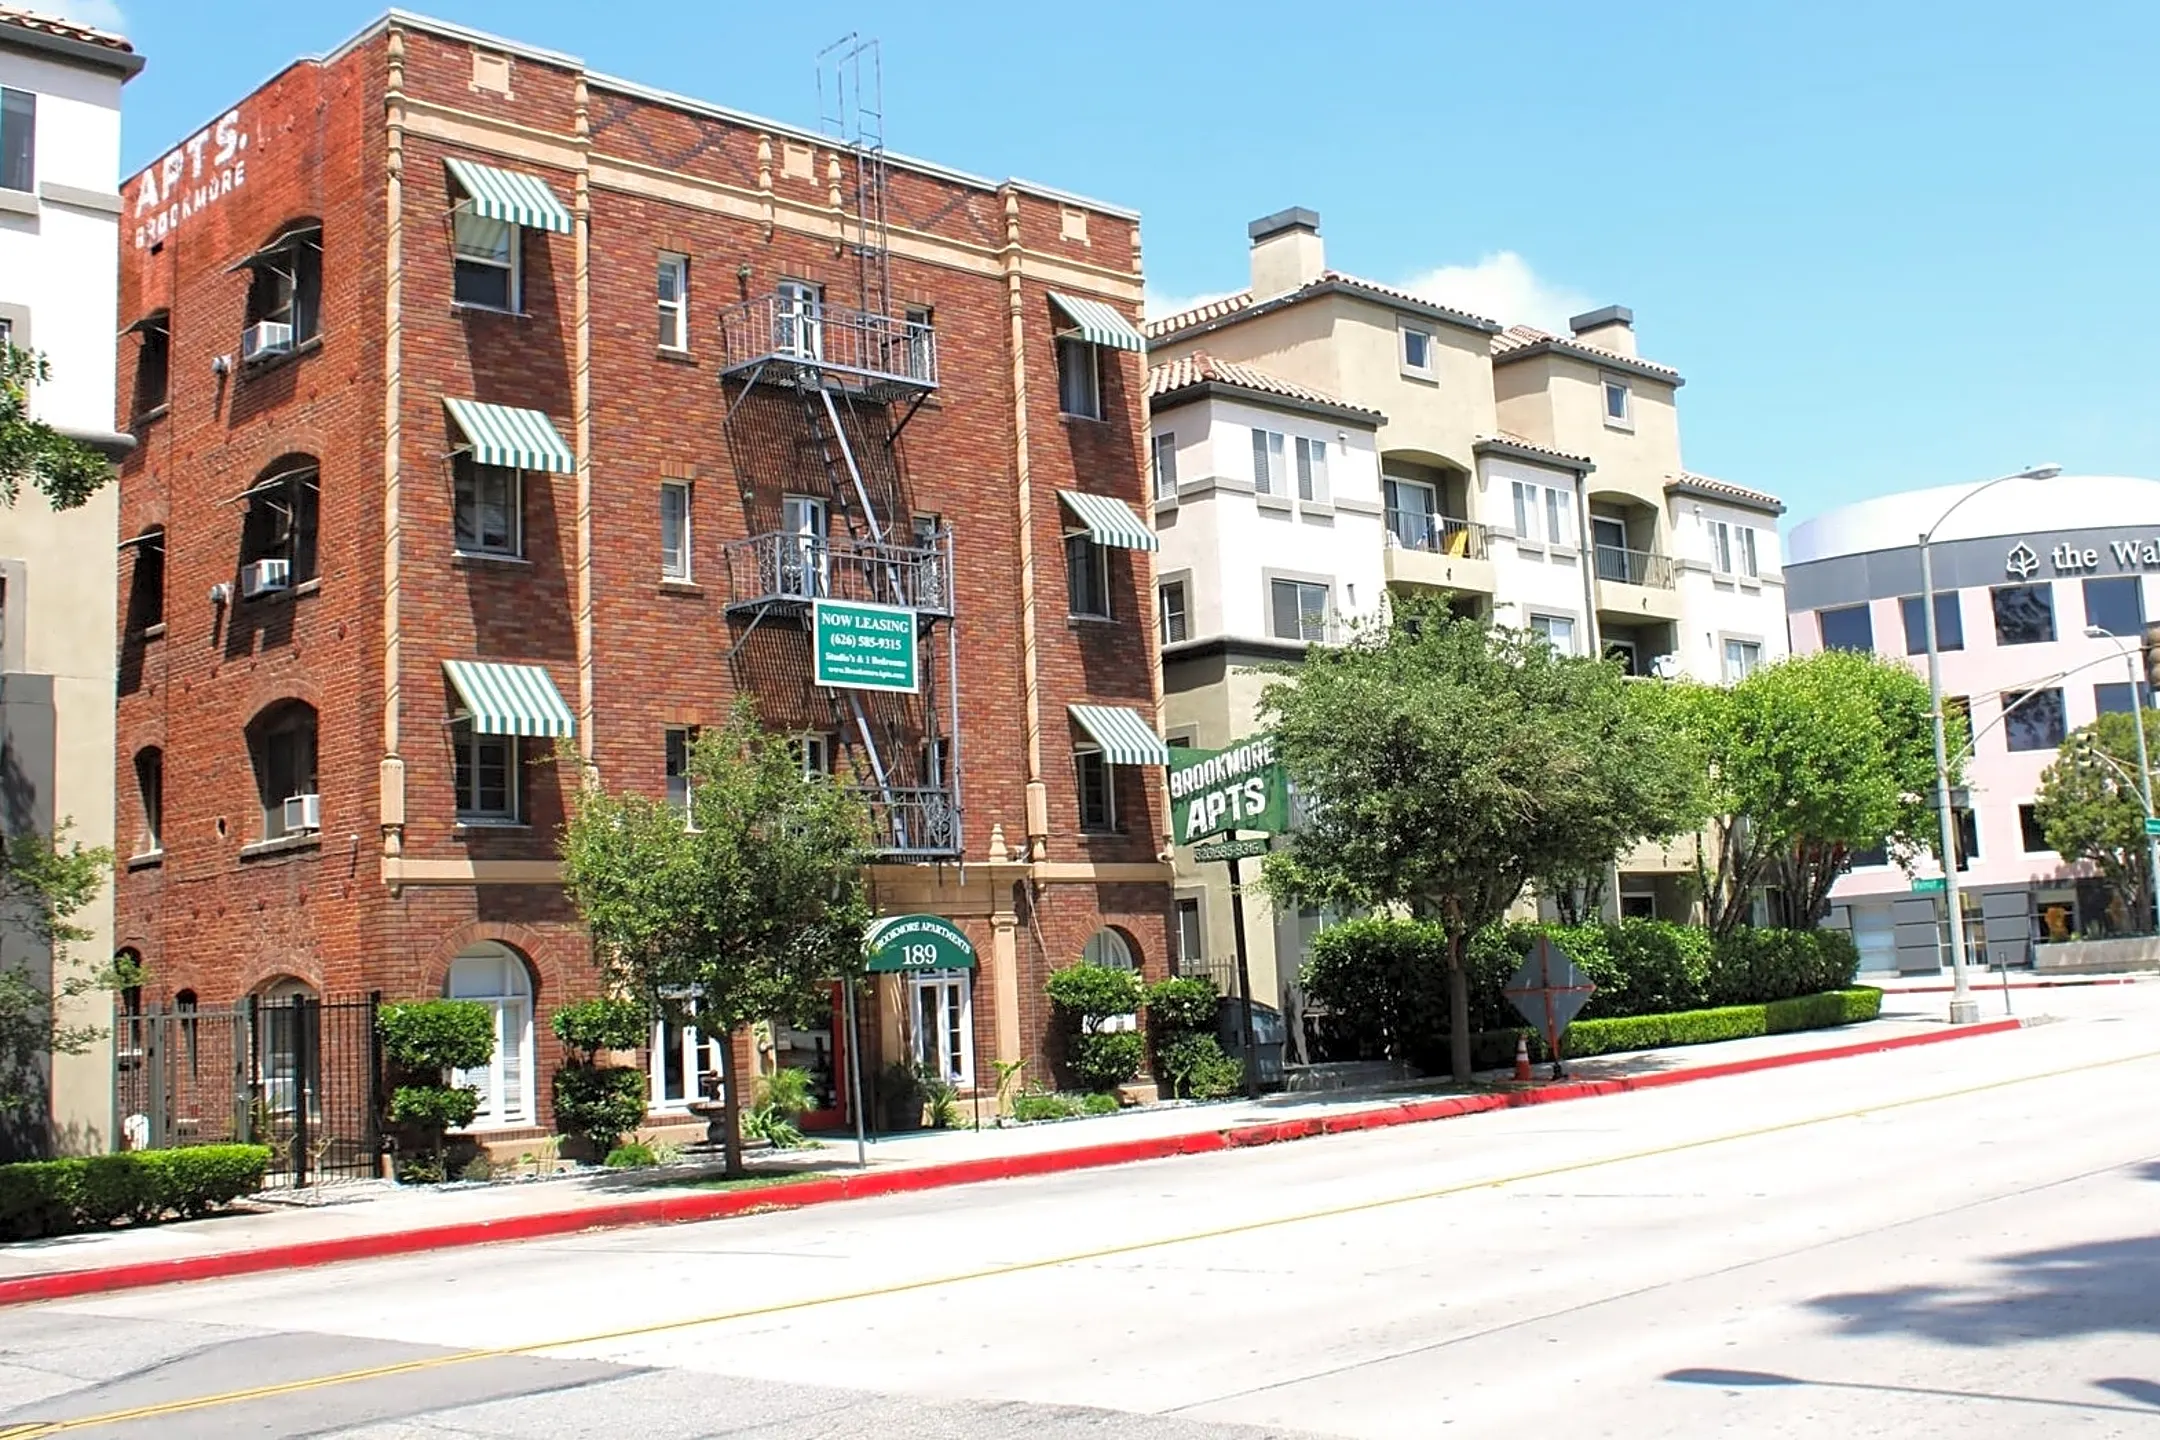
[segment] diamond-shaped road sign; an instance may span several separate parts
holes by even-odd
[[[1537,938],[1524,961],[1502,991],[1531,1025],[1539,1028],[1558,1069],[1561,1034],[1590,999],[1596,988],[1562,947],[1547,936]]]

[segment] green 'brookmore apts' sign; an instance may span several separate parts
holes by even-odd
[[[920,688],[916,612],[906,608],[866,603],[820,599],[813,602],[814,683],[820,686],[914,693]]]
[[[1214,835],[1241,830],[1277,835],[1290,829],[1291,813],[1288,782],[1276,755],[1272,736],[1248,738],[1224,750],[1174,749],[1167,770],[1176,844],[1187,845]]]
[[[976,950],[966,934],[948,918],[928,914],[910,914],[883,919],[872,925],[865,938],[866,970],[870,973],[910,973],[976,969]]]

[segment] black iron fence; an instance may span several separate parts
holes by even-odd
[[[304,996],[243,1000],[227,1007],[202,1008],[165,1004],[143,1011],[117,1010],[114,1021],[116,1130],[124,1149],[157,1149],[212,1143],[260,1143],[271,1149],[270,1173],[278,1183],[298,1187],[329,1179],[368,1178],[378,1174],[380,1147],[376,1014],[379,995],[326,1000]]]

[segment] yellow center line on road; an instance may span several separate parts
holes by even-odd
[[[37,1422],[0,1432],[0,1440],[30,1440],[103,1426],[117,1425],[494,1359],[521,1357],[904,1294],[1107,1259],[1385,1209],[1671,1155],[2160,1058],[2160,1051],[2151,1051],[1638,1150],[1450,1184],[1409,1194],[1354,1202],[1183,1233],[837,1293],[516,1345],[456,1351],[412,1360],[57,1421]]]

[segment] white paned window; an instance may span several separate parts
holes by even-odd
[[[1566,547],[1574,544],[1574,532],[1571,493],[1547,486],[1544,492],[1547,523],[1547,536],[1550,544]]]
[[[467,201],[453,212],[453,239],[454,261],[453,298],[457,304],[514,312],[520,308],[520,233],[517,225],[475,214]]]
[[[688,821],[690,814],[690,757],[697,733],[694,727],[668,728],[664,733],[664,774],[668,803]]]
[[[1111,619],[1112,613],[1108,570],[1109,548],[1097,543],[1084,531],[1066,536],[1069,614],[1077,616]]]
[[[819,733],[805,733],[795,737],[793,742],[805,776],[812,778],[829,774],[831,770],[831,746],[827,736]]]
[[[519,787],[517,769],[519,746],[517,737],[476,733],[469,720],[459,719],[451,726],[456,794],[456,819],[461,823],[514,823],[518,817]]]
[[[687,312],[688,258],[681,255],[663,254],[658,257],[656,290],[659,347],[682,352],[688,348]]]
[[[1569,617],[1550,615],[1531,615],[1529,628],[1546,641],[1552,650],[1558,655],[1572,655],[1576,654],[1575,637],[1575,621]]]
[[[1105,928],[1094,933],[1084,946],[1081,958],[1082,963],[1116,969],[1131,970],[1137,968],[1129,945],[1118,932]]]
[[[1159,588],[1159,612],[1161,631],[1160,643],[1169,644],[1182,642],[1190,638],[1190,619],[1186,583],[1182,581],[1162,582]]]
[[[1732,527],[1724,521],[1711,521],[1708,525],[1711,544],[1713,569],[1716,573],[1728,575],[1733,573],[1733,546]]]
[[[775,349],[781,353],[810,358],[822,357],[822,293],[820,287],[807,282],[789,280],[780,282],[777,291]]]
[[[687,482],[669,481],[660,486],[660,501],[662,578],[686,582],[691,579],[691,487]]]
[[[1538,487],[1518,481],[1513,483],[1512,491],[1515,531],[1518,538],[1525,541],[1534,542],[1540,538],[1538,523],[1539,514]]]
[[[1277,638],[1320,643],[1327,638],[1331,612],[1330,587],[1324,583],[1277,579],[1270,581],[1270,610],[1271,632]]]
[[[1060,390],[1060,409],[1066,415],[1089,419],[1100,419],[1102,415],[1097,347],[1087,341],[1072,337],[1062,337],[1057,340],[1056,352]]]
[[[1101,750],[1076,750],[1074,757],[1080,824],[1082,832],[1107,833],[1116,829],[1116,811],[1114,773]]]
[[[531,983],[523,961],[506,947],[490,942],[462,953],[451,963],[446,990],[447,998],[474,1001],[487,1006],[494,1018],[495,1051],[486,1065],[452,1072],[452,1084],[477,1090],[480,1104],[470,1129],[481,1130],[529,1125],[534,1122],[534,1045]]]
[[[1287,492],[1286,441],[1282,433],[1255,428],[1252,432],[1253,480],[1256,494],[1281,496]]]
[[[1728,683],[1734,683],[1744,679],[1761,665],[1761,646],[1758,642],[1729,639],[1724,642],[1723,678]]]
[[[1176,439],[1174,433],[1164,432],[1152,436],[1151,449],[1153,469],[1153,493],[1158,500],[1175,498],[1177,488]]]
[[[36,119],[36,95],[26,90],[0,88],[0,188],[29,193],[35,193]]]
[[[655,1111],[681,1111],[701,1097],[700,1076],[705,1073],[724,1075],[720,1038],[703,1035],[693,1024],[664,1017],[655,1023],[650,1051],[651,1109]]]
[[[827,509],[824,500],[812,496],[788,495],[782,499],[782,532],[792,540],[784,543],[780,556],[780,584],[782,594],[809,597],[826,594],[828,573]]]
[[[1298,498],[1303,501],[1326,503],[1329,498],[1327,475],[1327,441],[1299,437],[1296,442]]]
[[[1420,375],[1429,375],[1432,369],[1431,334],[1423,329],[1404,327],[1401,332],[1402,340],[1402,368],[1406,371]]]
[[[1757,547],[1757,531],[1752,527],[1736,527],[1738,546],[1737,558],[1740,565],[1740,573],[1749,578],[1759,578],[1760,574]]]
[[[1608,377],[1602,383],[1605,423],[1616,428],[1632,428],[1630,387],[1623,381]]]
[[[521,472],[511,468],[477,464],[462,454],[455,463],[454,546],[460,554],[522,555]]]
[[[958,1087],[972,1088],[975,1076],[972,1031],[971,972],[947,972],[915,977],[910,982],[914,1058],[923,1073],[940,1078]]]

